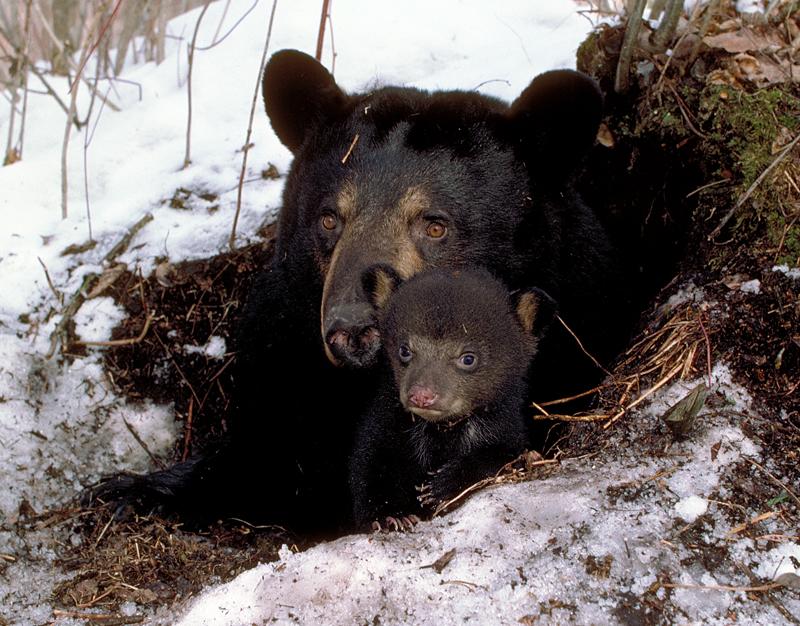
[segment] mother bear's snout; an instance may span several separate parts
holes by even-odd
[[[380,336],[374,316],[373,308],[366,302],[352,302],[332,306],[328,309],[323,320],[323,332],[326,354],[329,360],[337,366],[360,367],[369,367],[375,362],[381,345]]]

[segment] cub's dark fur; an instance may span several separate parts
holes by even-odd
[[[381,309],[388,298],[380,318],[380,330],[390,367],[374,401],[360,422],[350,466],[350,483],[354,501],[354,521],[360,529],[373,523],[427,511],[491,474],[522,451],[526,444],[524,408],[528,392],[527,373],[539,339],[553,313],[554,304],[545,293],[535,289],[513,296],[487,272],[430,270],[414,277],[389,294],[397,280],[388,268],[374,268],[366,273],[364,283]]]

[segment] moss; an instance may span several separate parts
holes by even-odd
[[[790,87],[778,86],[749,93],[726,86],[709,86],[702,92],[700,103],[700,114],[709,133],[709,141],[717,146],[716,152],[719,156],[719,174],[731,177],[735,184],[731,191],[730,206],[748,190],[776,158],[775,142],[781,137],[793,136],[800,131],[800,100],[790,92]],[[791,167],[792,162],[790,157],[782,162],[771,175],[762,180],[739,211],[733,227],[735,235],[740,230],[747,234],[764,230],[767,236],[768,245],[778,249],[778,257],[785,262],[796,264],[800,251],[800,227],[785,213],[787,186],[779,180],[786,167]]]

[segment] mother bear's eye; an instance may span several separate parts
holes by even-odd
[[[327,212],[321,216],[320,220],[320,224],[324,230],[329,231],[333,231],[338,227],[339,221],[337,217],[333,213]]]
[[[433,239],[440,239],[446,235],[447,231],[447,226],[443,223],[439,221],[430,221],[426,228],[426,235]]]

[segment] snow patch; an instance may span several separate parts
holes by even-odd
[[[219,336],[211,336],[205,344],[201,346],[189,345],[188,344],[183,346],[184,352],[188,354],[202,354],[211,359],[216,360],[224,359],[226,352],[226,343],[224,338]]]
[[[685,522],[690,523],[694,522],[697,518],[705,514],[708,509],[708,501],[698,496],[693,495],[682,499],[676,503],[674,508],[678,514]]]
[[[745,293],[754,294],[760,294],[761,288],[761,283],[759,279],[753,279],[743,282],[740,286],[740,290]]]
[[[800,577],[800,544],[793,542],[786,542],[772,549],[762,556],[762,560],[754,572],[760,577],[765,580],[775,580],[785,574],[793,574]]]
[[[87,342],[106,341],[111,339],[112,330],[126,318],[126,313],[124,309],[116,304],[111,297],[98,297],[85,302],[73,318],[76,325],[75,331],[80,339]]]
[[[788,277],[796,280],[800,279],[800,268],[789,268],[789,266],[784,264],[776,265],[772,267],[772,272],[778,272],[782,273]]]

